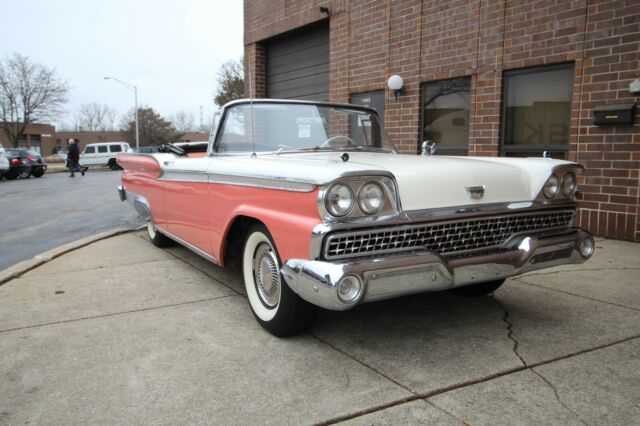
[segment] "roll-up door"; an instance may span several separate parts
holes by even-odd
[[[272,98],[295,99],[303,99],[325,101],[329,101],[329,33],[328,20],[320,23],[287,33],[272,39],[266,43],[267,85],[267,97]]]

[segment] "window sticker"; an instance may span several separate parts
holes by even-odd
[[[310,138],[311,136],[311,125],[309,124],[298,124],[298,137],[301,138]]]

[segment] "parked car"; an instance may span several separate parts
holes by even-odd
[[[6,157],[5,155],[5,151],[4,147],[0,144],[0,180],[9,169],[10,167],[9,161]]]
[[[118,154],[127,152],[130,148],[129,144],[125,142],[111,142],[107,143],[97,143],[87,144],[80,156],[80,164],[83,166],[107,166],[113,170],[118,170],[119,168],[116,158]]]
[[[5,149],[5,155],[9,161],[10,165],[10,169],[5,174],[6,179],[27,178],[31,176],[38,178],[42,177],[45,173],[48,166],[39,153],[32,150],[18,148]]]
[[[482,296],[497,290],[508,277],[553,266],[582,263],[592,256],[595,242],[589,232],[573,225],[578,208],[574,198],[577,190],[576,175],[584,168],[576,163],[545,158],[509,158],[433,156],[426,145],[423,156],[398,154],[387,144],[375,110],[351,105],[286,100],[241,100],[225,104],[220,123],[204,157],[189,158],[176,146],[165,153],[118,156],[118,162],[124,169],[119,195],[147,218],[150,242],[161,247],[176,241],[220,266],[240,265],[249,303],[258,322],[274,335],[285,336],[304,330],[313,320],[317,307],[334,310],[348,310],[359,304],[424,292],[450,289],[467,296]]]
[[[147,154],[160,152],[157,146],[144,146],[146,147],[130,148],[128,149],[127,153],[140,153]]]

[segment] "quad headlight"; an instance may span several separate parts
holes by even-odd
[[[545,183],[543,189],[543,193],[545,197],[550,199],[555,197],[558,193],[559,189],[559,181],[558,177],[554,174],[552,174]]]
[[[562,180],[561,187],[561,191],[563,195],[569,198],[573,196],[577,188],[577,182],[575,173],[571,172],[567,172],[564,176]]]
[[[352,210],[354,203],[354,193],[348,185],[340,183],[336,183],[329,188],[325,197],[325,207],[330,214],[337,217],[341,217],[346,215]]]
[[[377,213],[382,209],[385,200],[384,191],[377,182],[368,182],[361,187],[358,193],[358,204],[361,211],[369,216]]]

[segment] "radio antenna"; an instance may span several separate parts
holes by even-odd
[[[253,152],[251,156],[253,158],[257,157],[255,145],[255,118],[253,104],[253,97],[252,70],[249,66],[249,86],[250,104],[251,126],[251,130],[252,146]]]

